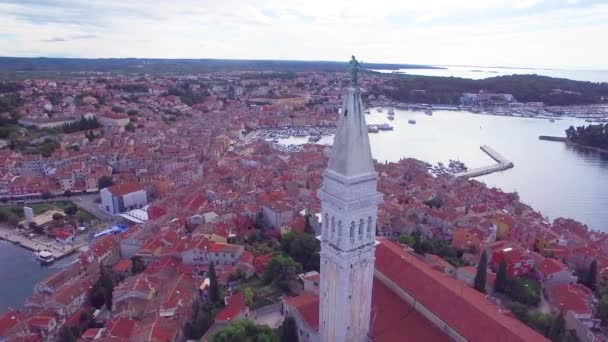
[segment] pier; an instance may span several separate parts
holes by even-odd
[[[539,140],[552,141],[563,142],[567,142],[568,140],[568,139],[564,137],[546,136],[539,136]]]
[[[493,159],[498,163],[493,165],[473,169],[463,172],[455,174],[456,177],[461,178],[469,178],[476,177],[489,174],[500,171],[503,171],[514,167],[514,164],[490,147],[486,145],[479,147]]]

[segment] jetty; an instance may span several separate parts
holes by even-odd
[[[566,142],[569,140],[565,137],[545,136],[539,136],[539,140],[552,141],[562,142]]]
[[[488,166],[472,169],[462,172],[455,174],[455,177],[462,178],[469,178],[476,177],[489,174],[500,171],[503,171],[514,167],[514,163],[508,160],[496,151],[487,145],[484,145],[479,148],[493,159],[498,163],[496,164]]]

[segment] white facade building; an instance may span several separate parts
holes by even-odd
[[[114,185],[100,190],[101,204],[101,209],[113,215],[117,215],[123,212],[143,207],[143,206],[147,205],[147,194],[143,186],[136,183],[128,183],[124,184]]]
[[[374,269],[375,238],[377,207],[381,200],[381,195],[377,191],[377,174],[374,169],[367,129],[363,112],[359,87],[346,88],[346,94],[328,167],[324,173],[324,183],[319,193],[322,205],[321,254],[319,328],[321,341],[355,341],[360,342],[369,340],[370,318]]]

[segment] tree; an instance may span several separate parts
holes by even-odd
[[[215,269],[214,263],[211,263],[209,267],[208,273],[208,277],[210,281],[209,290],[209,300],[212,302],[216,303],[220,301],[220,295],[219,286]]]
[[[281,237],[280,245],[283,252],[291,257],[296,261],[302,265],[304,271],[314,270],[319,271],[320,269],[320,243],[316,237],[310,234],[301,234],[292,230]]]
[[[302,266],[290,257],[282,253],[276,253],[270,260],[267,265],[263,277],[266,284],[274,282],[278,286],[285,290],[289,289],[289,282],[294,279],[302,270]]]
[[[478,291],[482,293],[486,293],[485,286],[486,288],[487,266],[487,255],[486,251],[484,251],[481,256],[480,261],[477,268],[477,272],[474,281],[474,288]]]
[[[64,211],[65,213],[66,214],[70,216],[74,216],[78,212],[78,208],[77,207],[73,205],[69,205],[69,207],[68,205]]]
[[[249,320],[237,320],[224,326],[215,332],[209,339],[210,342],[231,342],[235,341],[254,342],[278,342],[278,338],[271,329],[271,328],[265,325],[257,325]]]
[[[607,324],[608,322],[608,294],[604,294],[601,298],[599,305],[598,311],[598,315],[601,320],[602,320],[602,324]]]
[[[138,256],[134,256],[131,258],[132,264],[132,269],[134,273],[141,273],[144,269],[145,271],[145,264],[144,264],[142,259]]]
[[[103,176],[99,177],[98,182],[98,187],[100,190],[102,189],[113,185],[113,177],[110,175],[105,175],[107,176]]]
[[[263,213],[262,212],[258,212],[256,215],[254,223],[254,227],[257,229],[261,230],[265,228]]]
[[[58,221],[64,218],[64,217],[65,216],[60,213],[57,212],[53,214],[52,217],[53,220]]]
[[[415,231],[412,235],[414,239],[413,248],[415,253],[418,254],[424,254],[422,247],[421,238],[421,233],[417,231]]]
[[[584,284],[593,291],[595,291],[597,287],[597,262],[595,259],[590,265],[588,272],[586,274],[585,281],[584,279]]]
[[[403,234],[399,236],[399,243],[404,244],[410,247],[413,247],[415,242],[415,240],[413,236],[408,234]]]
[[[562,314],[560,314],[552,321],[547,337],[552,341],[556,341],[554,342],[560,341],[561,338],[565,332],[565,322],[564,318]]]
[[[252,290],[250,290],[252,289],[248,287],[243,290],[243,295],[245,302],[246,305],[250,307],[252,306],[253,302],[253,297],[254,295]]]
[[[76,342],[77,340],[69,327],[63,326],[60,331],[60,333],[58,339],[59,342]]]
[[[507,282],[507,265],[505,260],[504,259],[500,262],[494,286],[494,291],[499,293],[503,293],[505,291]]]
[[[280,342],[298,342],[298,337],[297,326],[295,321],[293,317],[289,316],[285,318],[280,331]]]

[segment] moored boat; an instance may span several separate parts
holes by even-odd
[[[47,265],[52,263],[56,260],[54,256],[50,251],[46,250],[40,250],[34,254],[41,264]]]

